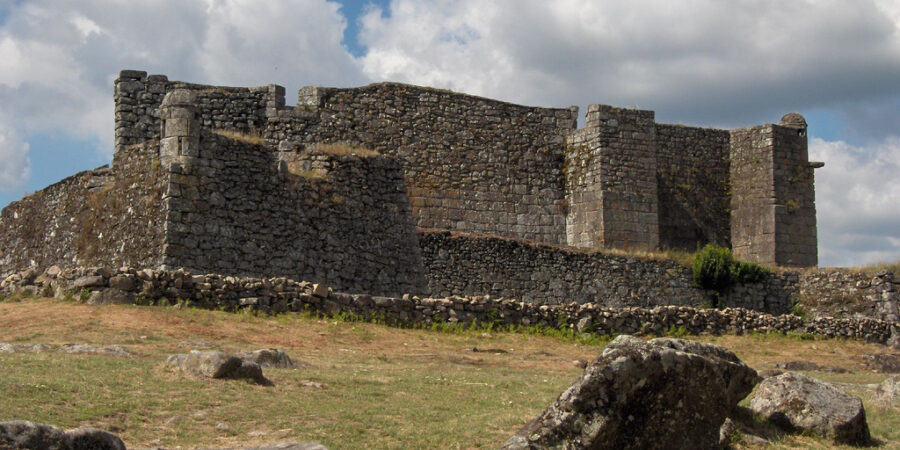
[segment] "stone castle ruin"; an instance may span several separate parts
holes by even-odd
[[[301,88],[296,106],[286,106],[284,88],[275,85],[253,88],[217,87],[170,81],[164,76],[126,69],[115,82],[115,152],[112,166],[80,173],[10,205],[0,215],[0,276],[28,268],[103,266],[149,267],[246,276],[278,276],[324,282],[343,290],[377,294],[477,292],[504,295],[536,289],[582,301],[608,292],[588,279],[608,269],[595,269],[597,257],[577,249],[615,248],[628,250],[693,249],[708,242],[731,247],[738,258],[766,264],[801,267],[817,265],[813,169],[820,165],[808,162],[806,124],[800,114],[787,114],[780,123],[725,130],[656,123],[653,112],[589,104],[583,128],[577,129],[577,108],[527,107],[448,91],[393,83],[379,83],[357,88]],[[525,264],[529,274],[502,273],[503,268]],[[658,295],[676,303],[680,297],[664,286]],[[576,277],[564,267],[573,261],[586,268]],[[532,248],[525,241],[566,246]]]

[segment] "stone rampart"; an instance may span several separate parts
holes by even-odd
[[[563,135],[575,129],[577,109],[527,107],[448,91],[393,83],[379,83],[351,89],[309,88],[301,91],[298,106],[271,119],[267,137],[279,140],[296,140],[303,143],[347,143],[366,147],[396,158],[403,164],[409,196],[417,226],[493,234],[557,243],[565,243],[565,197],[562,164],[564,152]]]
[[[336,292],[323,285],[280,278],[240,278],[217,275],[196,275],[183,271],[87,268],[64,270],[53,268],[45,272],[30,271],[11,275],[0,283],[0,292],[4,295],[25,291],[92,303],[127,303],[167,305],[185,304],[205,308],[259,311],[270,314],[293,311],[334,315],[343,313],[378,319],[388,323],[403,325],[427,324],[435,321],[466,324],[490,322],[509,325],[563,327],[598,334],[662,334],[677,330],[693,334],[804,333],[900,346],[900,328],[897,324],[868,318],[821,318],[805,319],[792,315],[772,315],[740,308],[715,309],[680,306],[634,307],[616,308],[593,303],[569,303],[557,305],[544,305],[488,296],[421,298],[416,296],[384,297]]]
[[[122,147],[116,157],[127,162],[111,168],[104,167],[76,174],[7,206],[0,214],[0,276],[31,267],[42,270],[53,265],[64,267],[107,264],[157,267],[162,261],[164,211],[160,200],[164,187],[164,177],[157,161],[149,156],[159,145],[159,139]]]
[[[168,214],[166,236],[165,267],[247,276],[281,276],[327,283],[346,291],[380,294],[424,293],[425,284],[415,230],[404,186],[402,169],[395,159],[359,150],[366,155],[343,155],[307,149],[302,152],[284,151],[279,155],[260,145],[204,131],[200,137],[200,156],[182,164],[173,164],[166,200]]]
[[[195,93],[195,103],[201,126],[211,130],[231,130],[242,133],[262,135],[267,125],[267,114],[284,105],[284,88],[275,85],[247,88],[203,85],[170,80],[164,75],[148,75],[144,71],[123,70],[115,83],[115,147],[117,152],[123,146],[160,138],[160,106],[167,93],[177,89],[186,89]]]

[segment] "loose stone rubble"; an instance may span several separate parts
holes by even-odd
[[[582,376],[541,414],[526,425],[503,445],[504,449],[572,448],[623,449],[716,448],[719,442],[721,426],[734,406],[750,392],[759,378],[754,370],[744,364],[730,351],[713,345],[677,339],[656,339],[646,342],[624,334],[618,337],[605,348],[599,357],[588,366]]]

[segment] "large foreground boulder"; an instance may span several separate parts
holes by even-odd
[[[28,421],[11,421],[9,422],[0,422],[0,449],[30,449],[63,450],[126,450],[125,444],[119,437],[104,431],[92,428],[81,428],[65,431],[50,425],[36,423]]]
[[[502,448],[509,449],[565,448],[618,449],[709,449],[718,447],[720,427],[733,407],[750,392],[759,379],[756,371],[745,365],[731,352],[718,346],[679,339],[654,339],[646,343],[632,336],[619,336],[586,368],[584,374],[550,406],[507,441]]]
[[[750,408],[755,412],[764,416],[773,423],[786,430],[795,431],[807,430],[832,439],[838,444],[867,445],[871,440],[861,400],[833,386],[806,375],[792,372],[788,372],[781,375],[765,379],[759,386],[750,403]]]

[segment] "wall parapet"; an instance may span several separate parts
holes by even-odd
[[[324,285],[284,278],[240,278],[213,274],[195,275],[182,270],[172,271],[128,268],[108,269],[98,267],[62,269],[54,267],[42,273],[33,270],[13,274],[0,282],[0,293],[7,295],[24,292],[79,300],[94,304],[112,303],[196,306],[201,308],[258,311],[269,314],[288,312],[308,312],[332,315],[343,313],[378,319],[398,325],[438,322],[471,324],[495,322],[508,325],[562,327],[595,334],[664,334],[672,330],[681,330],[694,334],[804,333],[836,338],[848,338],[900,347],[900,328],[898,324],[869,318],[819,318],[805,319],[792,315],[772,315],[741,308],[712,309],[682,306],[630,307],[619,308],[590,303],[569,303],[557,305],[544,305],[488,296],[454,296],[443,298],[421,298],[417,296],[384,297],[336,292]]]

